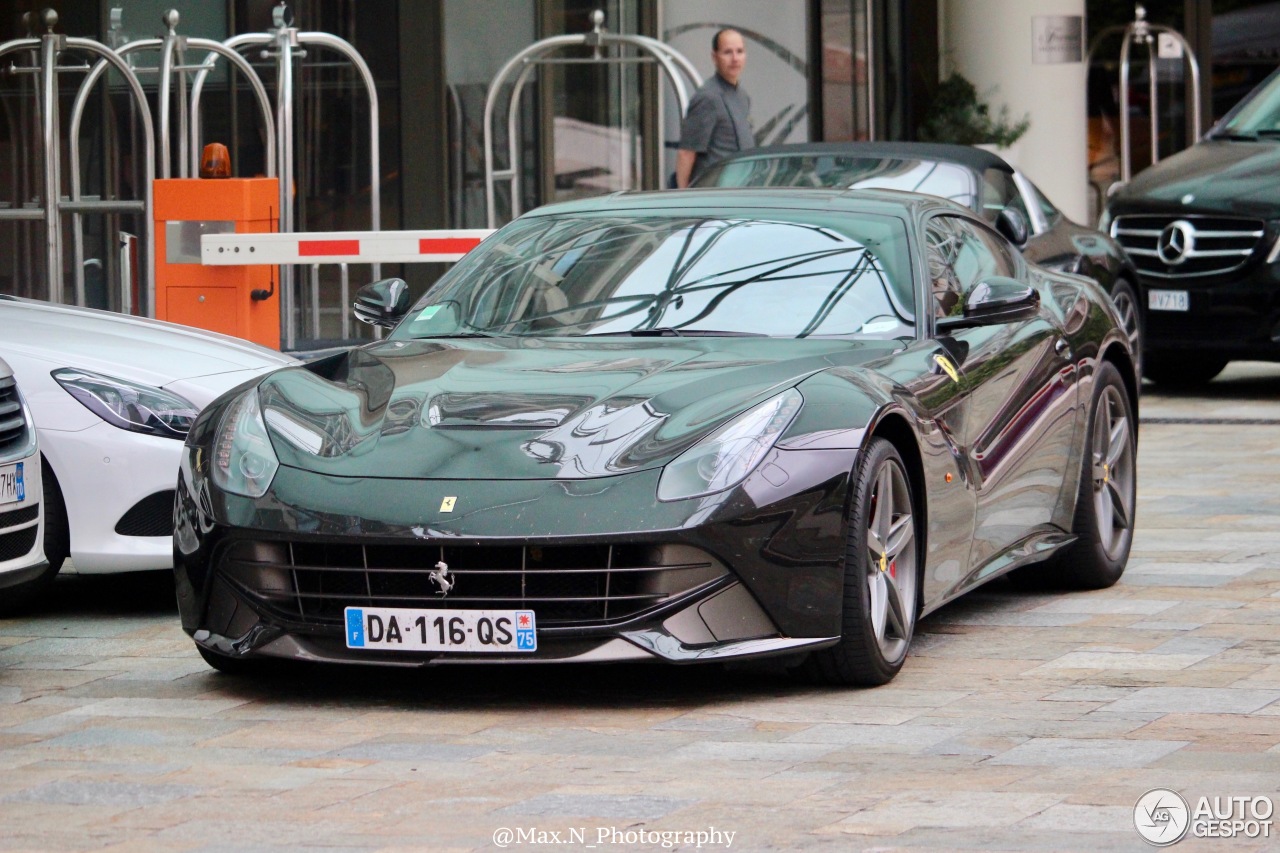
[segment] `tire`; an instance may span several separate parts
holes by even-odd
[[[1085,442],[1083,464],[1073,524],[1076,541],[1045,564],[1026,567],[1013,573],[1010,578],[1021,587],[1053,587],[1075,589],[1102,589],[1114,585],[1123,574],[1131,549],[1136,507],[1136,421],[1123,381],[1114,365],[1104,362],[1097,373]]]
[[[1144,360],[1142,376],[1165,388],[1173,390],[1198,388],[1208,383],[1224,369],[1228,362],[1227,358],[1208,354],[1204,356],[1194,357],[1183,355],[1169,355],[1151,354]]]
[[[824,683],[866,686],[882,685],[893,679],[906,659],[918,611],[920,548],[916,525],[916,504],[906,467],[896,448],[884,438],[871,438],[862,450],[854,476],[848,523],[848,539],[845,560],[841,639],[836,646],[812,653],[804,665],[804,675]]]
[[[1137,374],[1140,379],[1143,374],[1143,326],[1139,298],[1133,285],[1126,279],[1118,278],[1113,286],[1110,294],[1129,342],[1137,368]]]
[[[14,615],[25,611],[47,593],[64,563],[69,551],[68,527],[65,506],[58,482],[47,460],[42,456],[41,475],[44,515],[44,527],[43,546],[48,565],[39,575],[16,585],[4,588],[0,593],[0,616]]]

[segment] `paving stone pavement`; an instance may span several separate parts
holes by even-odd
[[[1274,424],[1168,424],[1185,418],[1280,419],[1280,366],[1236,365],[1198,397],[1148,394],[1143,400],[1138,525],[1129,571],[1110,591],[1070,594],[1025,593],[999,582],[924,619],[912,655],[896,682],[875,690],[814,689],[773,671],[659,667],[450,669],[419,673],[315,670],[254,682],[209,671],[179,628],[165,577],[62,578],[52,606],[22,619],[0,620],[0,850],[221,851],[464,851],[497,849],[504,827],[515,833],[507,849],[697,849],[697,841],[635,833],[719,831],[709,850],[1146,850],[1133,825],[1134,803],[1149,788],[1170,787],[1188,799],[1280,794],[1280,429]],[[1269,839],[1190,839],[1177,849],[1222,851],[1280,849]]]

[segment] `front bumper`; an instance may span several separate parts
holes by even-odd
[[[39,452],[22,459],[3,459],[4,465],[22,463],[25,495],[21,502],[0,504],[0,590],[23,583],[41,574],[47,565],[43,548],[43,527],[41,467]]]
[[[1141,282],[1145,312],[1144,344],[1147,350],[1165,352],[1183,351],[1219,353],[1234,359],[1280,360],[1280,263],[1254,265],[1242,271],[1238,277],[1200,279],[1188,278],[1158,279],[1144,276]],[[1187,292],[1189,311],[1150,310],[1152,290],[1181,290]]]
[[[269,493],[258,501],[217,492],[203,470],[208,456],[202,448],[187,448],[179,479],[174,554],[178,599],[184,627],[200,645],[220,655],[409,666],[460,663],[662,660],[681,663],[783,654],[834,643],[840,632],[848,477],[857,451],[773,451],[770,481],[755,473],[738,488],[707,498],[663,503],[656,500],[657,470],[586,481],[453,481],[332,478],[282,466]],[[341,614],[343,606],[533,608],[538,615],[538,650],[534,653],[389,652],[347,648]],[[446,600],[437,598],[425,575],[441,557],[450,564],[459,583]],[[455,511],[439,512],[444,497],[455,497]]]
[[[171,523],[132,525],[128,522],[151,505],[170,507],[183,444],[177,440],[134,433],[101,422],[80,431],[39,430],[40,445],[60,485],[66,508],[70,537],[70,557],[78,573],[95,574],[171,568],[172,564]],[[122,531],[146,532],[156,535],[133,535]]]

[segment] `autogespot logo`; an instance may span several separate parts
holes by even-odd
[[[1172,845],[1183,839],[1190,825],[1190,809],[1185,799],[1178,793],[1168,789],[1156,788],[1147,792],[1140,797],[1134,807],[1134,824],[1140,835],[1150,844],[1161,847]]]

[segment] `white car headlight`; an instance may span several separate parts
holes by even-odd
[[[223,491],[255,498],[266,494],[279,465],[264,422],[256,388],[244,393],[228,407],[221,420],[213,449],[212,472],[214,483]]]
[[[53,371],[51,375],[71,395],[101,419],[119,428],[135,432],[183,440],[200,411],[193,403],[167,390],[83,370],[65,368]]]
[[[750,409],[721,427],[667,465],[659,481],[658,500],[669,501],[702,496],[725,490],[742,482],[758,464],[795,417],[803,401],[802,395],[794,387]]]

